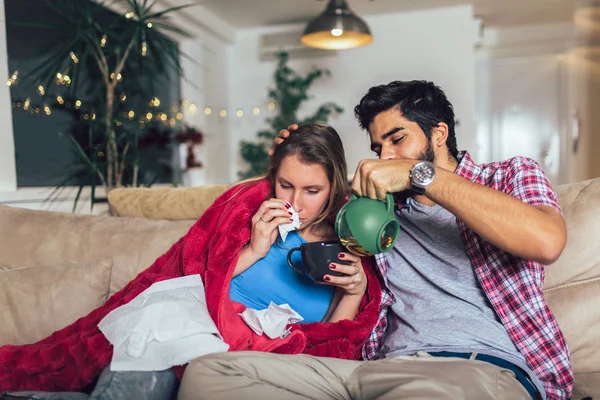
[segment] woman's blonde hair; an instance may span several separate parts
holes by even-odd
[[[329,199],[324,209],[316,219],[315,225],[325,221],[333,221],[337,213],[342,206],[348,193],[347,168],[343,144],[336,130],[327,124],[318,123],[300,125],[297,130],[291,131],[290,136],[277,146],[271,160],[267,176],[271,185],[272,191],[271,195],[273,198],[276,185],[276,176],[283,160],[288,156],[293,155],[298,157],[301,162],[308,164],[317,164],[323,167],[328,178],[331,188]]]

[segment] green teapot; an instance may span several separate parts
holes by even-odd
[[[361,256],[373,255],[391,250],[397,238],[399,231],[399,224],[395,216],[394,209],[395,205],[392,193],[387,193],[386,198],[386,203],[366,197],[359,197],[353,194],[349,202],[344,205],[337,214],[335,224],[335,230],[342,244],[352,253]]]

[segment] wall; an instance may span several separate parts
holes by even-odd
[[[305,73],[314,65],[331,70],[331,76],[316,82],[311,92],[314,97],[304,110],[311,112],[319,104],[326,101],[334,101],[346,110],[343,114],[329,121],[338,131],[344,141],[349,169],[352,173],[360,159],[373,157],[366,134],[360,130],[353,114],[354,107],[369,87],[398,80],[424,79],[433,81],[444,89],[453,105],[460,124],[457,129],[458,147],[469,149],[477,159],[475,140],[475,98],[474,77],[475,59],[473,45],[476,38],[475,24],[470,6],[455,7],[426,11],[374,16],[365,18],[373,33],[374,43],[366,47],[339,52],[333,56],[294,60],[289,65],[298,72]],[[267,87],[271,85],[276,62],[260,62],[258,58],[261,34],[303,29],[299,24],[267,28],[237,30],[237,40],[233,46],[230,98],[231,110],[227,118],[230,122],[231,141],[230,154],[232,166],[229,178],[235,181],[241,162],[239,155],[238,141],[242,139],[254,139],[257,131],[264,126],[264,111],[258,118],[252,115],[252,107],[260,106],[263,111],[267,101]],[[235,118],[235,111],[238,107],[245,111],[244,118]]]
[[[16,191],[16,173],[15,162],[14,141],[12,124],[11,101],[9,87],[4,84],[0,84],[0,110],[3,110],[0,120],[0,192]],[[0,83],[7,81],[9,77],[6,32],[6,22],[4,5],[4,1],[0,1]]]
[[[486,30],[483,46],[478,49],[477,88],[479,125],[478,130],[478,139],[486,149],[483,154],[491,154],[492,138],[489,137],[493,121],[485,120],[490,114],[489,103],[495,94],[488,91],[486,87],[493,69],[489,67],[493,62],[520,63],[530,62],[535,63],[534,67],[546,72],[554,65],[559,65],[561,72],[547,82],[548,86],[552,85],[558,88],[560,97],[559,105],[554,112],[559,121],[560,147],[560,171],[555,182],[560,184],[581,181],[600,176],[600,159],[594,156],[600,151],[600,135],[595,128],[600,122],[597,110],[600,103],[600,61],[598,46],[594,46],[594,38],[578,32],[576,23],[562,23],[520,26],[502,29],[494,29]],[[574,148],[574,135],[579,131],[580,136],[577,152]],[[545,99],[540,99],[536,106],[541,106]]]

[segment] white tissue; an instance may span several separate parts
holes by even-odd
[[[128,303],[113,310],[99,322],[98,327],[114,347],[110,371],[158,371],[167,369],[175,365],[184,364],[204,354],[226,352],[229,347],[220,337],[216,326],[208,313],[204,288],[199,274],[156,282]]]
[[[279,232],[282,239],[285,242],[287,236],[289,232],[300,228],[300,225],[298,213],[290,206],[289,211],[293,213],[291,217],[293,221],[291,223],[287,224],[279,225]]]
[[[277,305],[271,302],[267,309],[259,310],[248,308],[240,314],[246,323],[256,334],[261,335],[265,333],[269,338],[274,339],[281,337],[286,331],[286,326],[303,320],[304,319],[287,304]]]

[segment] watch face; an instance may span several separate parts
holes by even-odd
[[[433,181],[435,170],[430,164],[417,164],[413,169],[412,174],[413,181],[419,184],[424,185],[429,185]]]

